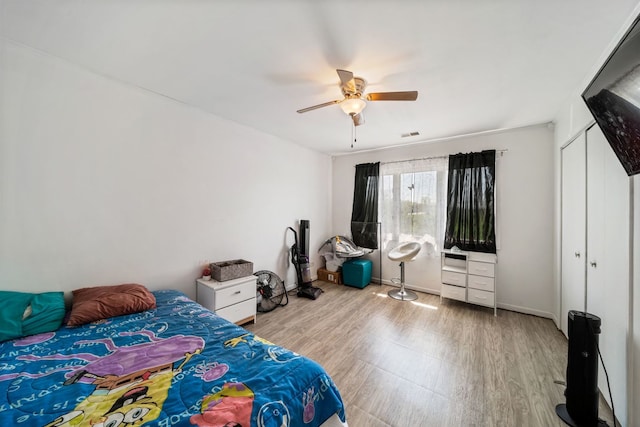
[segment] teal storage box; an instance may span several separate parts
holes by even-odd
[[[361,259],[348,260],[342,264],[342,268],[343,284],[359,288],[364,288],[371,282],[372,264],[371,260]]]

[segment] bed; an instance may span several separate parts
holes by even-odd
[[[333,381],[319,364],[291,351],[273,344],[217,316],[177,291],[153,291],[157,308],[105,319],[75,327],[63,326],[53,331],[0,342],[0,426],[85,426],[106,427],[157,426],[266,427],[346,425],[343,401]]]

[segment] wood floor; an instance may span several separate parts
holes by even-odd
[[[261,337],[313,359],[323,365],[339,388],[346,406],[349,427],[406,426],[533,426],[538,427],[565,426],[555,413],[555,404],[564,403],[564,386],[554,383],[565,380],[567,341],[551,320],[500,310],[495,318],[492,309],[446,300],[441,303],[438,296],[420,293],[417,303],[396,301],[385,296],[390,287],[373,284],[361,289],[321,282],[314,282],[325,291],[316,301],[290,296],[288,305],[258,316],[257,324],[245,327]],[[600,416],[612,426],[610,411],[601,403]]]

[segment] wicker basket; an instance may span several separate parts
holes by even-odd
[[[253,274],[253,266],[252,262],[240,259],[234,260],[212,263],[210,265],[212,278],[218,281],[225,281],[237,278],[249,276]]]

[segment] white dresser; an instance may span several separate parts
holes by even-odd
[[[239,325],[256,321],[256,277],[252,275],[222,282],[214,280],[208,280],[198,279],[197,283],[196,296],[197,302],[206,308],[214,312],[221,317]]]
[[[494,308],[494,315],[497,315],[496,298],[496,273],[495,268],[498,257],[494,254],[474,252],[442,251],[441,256],[441,278],[442,286],[440,298],[447,298],[490,307]]]

